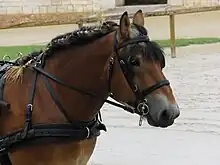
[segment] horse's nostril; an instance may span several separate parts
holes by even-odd
[[[172,114],[167,110],[165,110],[161,113],[160,118],[160,120],[167,121],[171,119],[172,118]]]

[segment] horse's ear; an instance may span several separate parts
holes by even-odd
[[[134,15],[133,19],[133,23],[138,25],[144,27],[144,16],[142,10],[138,10]]]
[[[127,11],[123,13],[120,19],[120,37],[122,37],[124,39],[129,38],[129,32],[130,26],[130,22]]]

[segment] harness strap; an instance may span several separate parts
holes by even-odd
[[[149,42],[150,41],[148,36],[144,35],[146,36],[140,36],[130,39],[132,40],[128,40],[124,42],[123,42],[119,45],[117,49],[120,49],[130,44],[136,44],[142,42]]]
[[[116,56],[114,56],[110,58],[109,64],[109,68],[108,83],[108,93],[112,92],[111,91],[111,83],[113,75],[114,67],[115,60]]]
[[[52,98],[55,103],[59,109],[62,113],[69,123],[73,122],[71,120],[71,119],[65,110],[65,109],[61,103],[59,101],[58,97],[52,87],[48,79],[43,75],[42,74],[42,78],[48,91]]]
[[[56,75],[51,75],[51,74],[46,72],[43,68],[38,68],[40,67],[33,66],[33,67],[35,70],[48,78],[50,78],[50,79],[55,81],[56,83],[60,83],[59,84],[64,86],[72,90],[74,90],[78,92],[82,93],[86,95],[93,96],[91,97],[96,97],[96,95],[92,93],[87,92],[72,86],[67,83],[63,81],[62,81],[55,76]]]
[[[52,75],[49,73],[48,73],[41,68],[33,66],[33,68],[37,71],[42,75],[43,75],[48,78],[55,81],[56,83],[60,83],[59,84],[64,86],[72,90],[74,90],[80,93],[85,94],[92,97],[99,97],[95,95],[95,94],[84,91],[70,85],[65,82],[62,81],[58,78],[53,75]],[[113,101],[105,99],[104,101],[109,104],[116,106],[125,110],[129,112],[133,113],[134,109],[126,105],[119,104]],[[111,94],[110,93],[110,97],[114,99]]]
[[[29,90],[29,95],[28,104],[26,106],[25,122],[24,127],[23,138],[25,139],[29,130],[32,126],[32,117],[33,103],[35,91],[36,85],[38,74],[38,72],[35,72],[34,75],[33,83],[30,92]]]
[[[23,137],[23,129],[20,130],[9,134],[0,138],[1,144],[0,142],[0,147],[1,151],[0,152],[0,156],[3,155],[5,160],[6,157],[4,155],[6,155],[8,151],[8,150],[23,146],[26,142],[40,139],[45,138],[65,138],[66,140],[70,139],[71,140],[81,140],[88,139],[94,137],[96,137],[100,135],[100,130],[106,130],[105,126],[97,120],[87,127],[75,127],[75,125],[69,124],[45,124],[33,125],[33,128],[28,130],[25,140]],[[0,162],[1,162],[2,157],[0,157]],[[0,164],[3,165],[9,165],[7,164]]]
[[[12,163],[7,153],[0,155],[0,164],[3,165],[12,165]]]

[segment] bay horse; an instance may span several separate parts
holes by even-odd
[[[96,142],[101,130],[107,130],[100,118],[100,110],[105,102],[121,107],[130,112],[140,115],[140,119],[146,119],[151,126],[158,127],[167,127],[173,124],[175,119],[180,115],[180,112],[168,80],[165,77],[162,70],[165,66],[165,59],[163,51],[156,42],[150,41],[147,31],[144,27],[144,19],[141,9],[134,14],[132,24],[126,11],[121,16],[119,26],[112,25],[107,23],[98,27],[83,27],[75,31],[58,36],[50,41],[45,50],[32,57],[28,62],[18,65],[5,61],[6,68],[1,67],[0,91],[1,95],[0,146],[0,165],[86,165],[90,158],[95,148]],[[113,102],[107,99],[110,96],[120,103]]]

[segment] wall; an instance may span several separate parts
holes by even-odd
[[[85,12],[96,11],[100,10],[100,0],[0,0],[0,14],[10,14],[23,13],[27,14],[34,13],[45,13],[64,12]]]
[[[123,6],[125,4],[125,0],[115,0],[116,2],[115,1],[116,5],[117,6]]]
[[[116,6],[121,6],[125,4],[125,0],[0,0],[0,14],[12,14],[23,13],[28,14],[35,13],[33,14],[41,13],[45,13],[64,12],[87,12],[105,10],[110,8],[114,8]],[[220,5],[220,0],[168,0],[168,4],[173,5],[195,6],[205,6],[216,5],[216,4]]]
[[[110,9],[111,8],[115,8],[116,4],[117,3],[115,2],[119,0],[99,0],[98,2],[97,0],[97,4],[100,4],[100,9],[103,10]]]
[[[183,5],[183,0],[168,0],[168,4],[171,5]]]
[[[183,5],[186,6],[207,6],[220,5],[220,0],[183,0]]]

